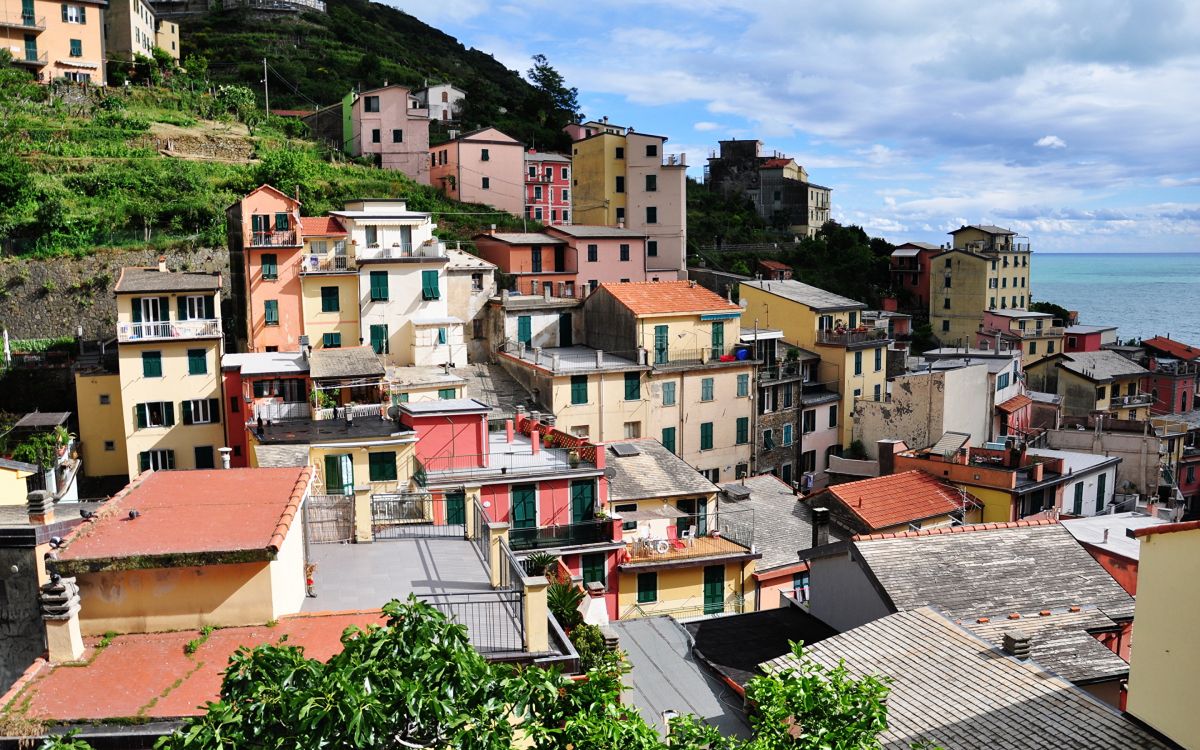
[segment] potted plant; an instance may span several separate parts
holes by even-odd
[[[578,449],[571,449],[568,453],[568,460],[571,468],[577,468],[581,462],[581,456]]]

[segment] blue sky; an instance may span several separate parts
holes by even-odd
[[[667,152],[685,153],[695,177],[719,138],[755,138],[806,166],[813,181],[833,187],[834,217],[897,243],[907,240],[946,241],[945,231],[965,223],[996,223],[1030,236],[1035,251],[1200,251],[1200,10],[1200,3],[1164,0],[909,2],[902,0],[755,0],[595,0],[587,4],[557,0],[390,0],[397,6],[520,71],[528,69],[530,55],[543,52],[578,90],[583,113],[670,137]]]

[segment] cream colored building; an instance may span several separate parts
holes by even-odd
[[[759,280],[740,283],[740,297],[744,305],[740,324],[744,329],[769,328],[781,330],[785,342],[819,354],[818,382],[834,384],[841,396],[841,443],[844,449],[854,438],[855,403],[862,399],[881,401],[885,400],[887,385],[887,349],[890,343],[886,330],[863,325],[861,315],[866,308],[864,304],[794,280],[776,281]]]
[[[912,449],[932,446],[946,431],[970,435],[972,445],[981,445],[989,439],[991,420],[991,403],[984,396],[989,390],[988,364],[978,363],[953,369],[923,371],[896,376],[890,384],[890,395],[884,402],[861,398],[855,403],[854,439],[862,442],[869,458],[878,459],[878,439],[901,440]]]
[[[1030,390],[1056,394],[1062,397],[1062,411],[1065,416],[1082,418],[1099,412],[1123,420],[1149,420],[1153,396],[1142,391],[1141,384],[1151,373],[1136,363],[1111,350],[1101,350],[1094,352],[1076,352],[1046,357],[1025,368]]]
[[[934,334],[945,345],[969,346],[975,341],[986,310],[1025,309],[1031,301],[1030,280],[1030,245],[1011,230],[989,225],[970,225],[950,232],[953,238],[953,248],[930,258],[930,319]]]
[[[177,22],[157,18],[155,24],[155,45],[170,54],[177,64],[180,60],[180,30]]]
[[[158,25],[153,9],[146,0],[110,0],[104,15],[105,47],[108,59],[114,61],[133,61],[137,55],[152,58],[154,49],[157,45]],[[173,54],[178,60],[178,49]]]
[[[487,305],[492,296],[496,294],[496,265],[475,255],[456,249],[447,249],[446,253],[449,261],[445,266],[449,317],[463,321],[463,335],[465,340],[467,362],[485,362],[492,355],[487,343]],[[461,366],[465,362],[456,362]]]

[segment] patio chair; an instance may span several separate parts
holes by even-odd
[[[682,533],[681,538],[687,546],[694,546],[697,528],[695,525],[691,525]]]
[[[679,532],[676,526],[672,525],[667,528],[667,540],[671,548],[678,550],[684,549],[687,545],[679,539]]]

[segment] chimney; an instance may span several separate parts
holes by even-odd
[[[603,364],[603,351],[598,349],[595,352],[596,367],[601,367]]]
[[[505,424],[506,442],[510,444],[513,442],[514,436],[514,420],[510,419],[506,419]]]
[[[1023,661],[1028,659],[1030,655],[1031,639],[1029,635],[1023,631],[1019,630],[1011,630],[1003,634],[1002,648],[1005,653]]]
[[[1103,531],[1102,544],[1107,544],[1109,540],[1110,529],[1106,528]]]
[[[811,523],[812,529],[811,548],[817,548],[825,545],[829,543],[829,526],[830,512],[828,508],[822,507],[814,507],[812,510],[812,519]]]
[[[488,233],[490,235],[494,235],[496,232],[496,224],[491,224],[489,228]]]
[[[27,500],[29,521],[31,525],[45,525],[53,523],[55,519],[53,496],[48,490],[37,490],[27,493]]]
[[[46,624],[47,642],[50,662],[55,664],[78,661],[82,658],[84,650],[78,613],[80,609],[80,601],[79,590],[74,577],[64,578],[52,573],[49,582],[43,585],[39,592],[39,604],[42,617]]]
[[[894,459],[896,454],[905,449],[906,445],[903,441],[892,439],[877,440],[877,451],[879,467],[879,475],[882,476],[890,475],[895,473],[895,463]]]
[[[541,444],[541,433],[537,428],[531,430],[530,436],[531,440],[531,454],[536,455],[540,452]]]
[[[623,219],[622,219],[617,222],[617,224],[618,228],[623,229],[625,228],[625,223]]]
[[[166,273],[168,272],[166,256],[161,254],[158,258],[158,271],[162,273]]]
[[[222,469],[231,469],[231,460],[232,448],[228,447],[223,447],[217,450],[221,455]]]

